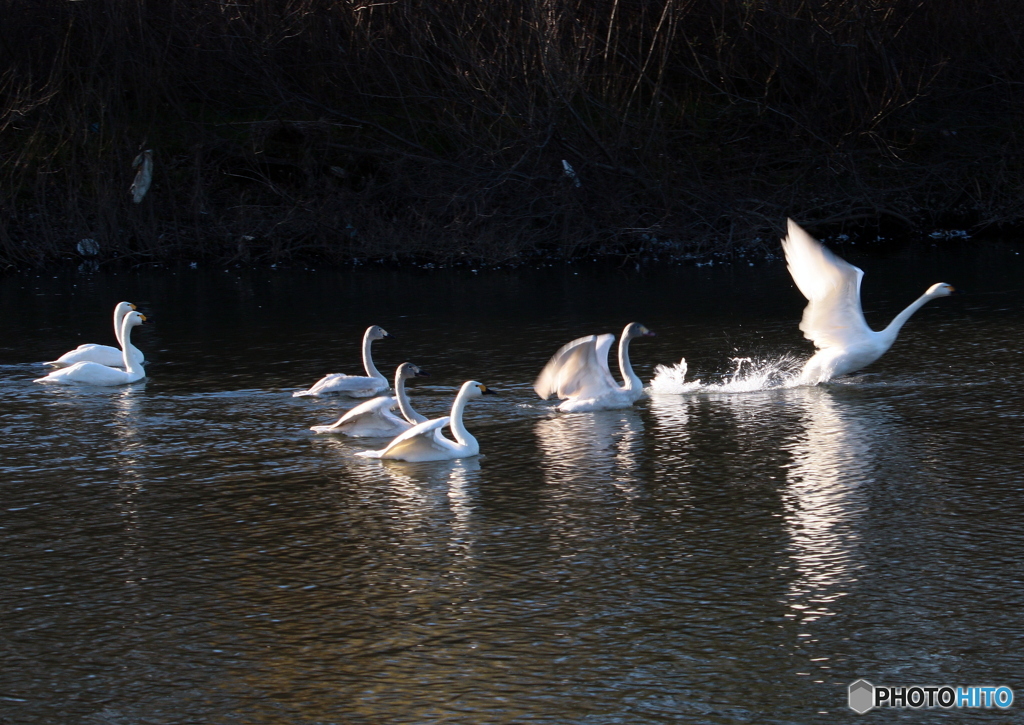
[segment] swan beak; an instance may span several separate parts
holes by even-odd
[[[145,315],[140,315],[141,321],[143,323],[147,321],[147,319]]]
[[[657,335],[653,331],[647,330],[642,335],[652,337],[656,336]]]
[[[480,388],[482,394],[498,395],[497,394],[494,390],[493,390],[484,385],[481,385]]]
[[[421,369],[419,369],[415,374],[415,376],[420,376],[429,377],[429,373],[428,372]]]
[[[131,310],[137,310],[137,308],[135,304],[129,303]]]

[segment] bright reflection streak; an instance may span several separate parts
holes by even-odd
[[[603,479],[615,482],[623,491],[632,491],[640,455],[643,451],[643,423],[635,409],[599,411],[593,413],[561,415],[539,421],[535,428],[540,448],[546,459],[546,475],[549,483],[555,484],[584,477],[588,480]]]
[[[593,529],[613,523],[619,533],[633,526],[635,515],[628,502],[639,493],[639,463],[643,455],[643,422],[635,409],[561,415],[537,421],[535,429],[540,449],[545,459],[544,472],[548,487],[543,494],[549,508],[554,537],[563,541],[574,552],[577,546],[565,542],[578,538],[589,542],[593,536]],[[604,507],[612,507],[613,513],[604,512]]]
[[[138,574],[140,556],[144,548],[140,528],[139,504],[137,500],[144,491],[144,470],[147,451],[141,438],[140,431],[142,427],[139,392],[133,385],[119,390],[112,399],[114,407],[113,439],[117,448],[117,466],[120,480],[119,487],[125,497],[119,503],[125,527],[125,547],[120,557],[126,569],[125,584],[134,585],[147,578]]]
[[[802,634],[807,635],[809,625],[836,614],[832,603],[849,593],[858,576],[862,535],[858,526],[865,507],[861,485],[870,481],[874,462],[873,443],[888,434],[884,419],[860,417],[852,401],[836,397],[827,387],[797,388],[790,393],[801,402],[804,433],[786,446],[794,458],[787,471],[787,484],[783,498],[785,526],[790,536],[791,555],[796,575],[789,584],[786,601],[793,613],[786,615],[801,625]],[[830,668],[828,657],[814,660],[825,676]],[[797,646],[806,649],[818,640],[808,636]]]
[[[443,461],[414,463],[390,460],[369,460],[355,457],[351,442],[340,439],[317,439],[316,444],[324,445],[337,452],[339,461],[351,475],[351,479],[382,493],[387,507],[395,511],[387,520],[396,533],[408,542],[427,540],[436,542],[447,541],[447,550],[452,559],[448,566],[448,574],[458,580],[465,579],[467,569],[474,567],[474,551],[477,535],[473,525],[481,466],[479,457]]]

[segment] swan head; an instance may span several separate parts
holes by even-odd
[[[122,301],[117,304],[115,309],[118,314],[123,315],[128,313],[135,310],[138,308],[134,304],[126,301]]]
[[[476,381],[468,381],[463,385],[462,390],[466,392],[467,397],[475,398],[484,395],[496,395],[497,393],[483,384]]]
[[[400,365],[397,371],[397,375],[399,379],[406,380],[416,376],[429,376],[429,374],[414,364],[406,362]]]
[[[366,330],[365,336],[369,341],[377,340],[394,337],[388,333],[381,327],[377,325],[372,325]]]
[[[143,324],[147,318],[142,314],[136,311],[131,311],[125,316],[126,324],[130,327],[134,327]]]
[[[642,336],[655,336],[655,333],[642,324],[637,322],[628,324],[624,332],[624,337],[630,338],[634,338]]]
[[[927,297],[932,298],[947,296],[954,293],[955,289],[951,285],[944,283],[938,283],[933,285],[927,290],[926,295]]]

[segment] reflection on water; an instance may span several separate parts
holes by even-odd
[[[784,498],[787,528],[793,540],[794,557],[800,577],[790,585],[793,596],[810,597],[851,583],[859,565],[857,551],[860,536],[855,525],[865,505],[861,488],[872,483],[873,445],[876,439],[885,438],[888,434],[884,419],[877,415],[867,419],[857,417],[856,412],[838,405],[830,390],[823,388],[802,388],[792,394],[801,404],[803,433],[786,446],[794,458],[789,468]],[[806,612],[802,621],[814,621]]]
[[[617,484],[621,488],[635,485],[638,461],[643,449],[643,423],[637,411],[631,408],[626,410],[599,411],[593,415],[559,415],[538,421],[535,430],[538,446],[545,457],[545,474],[548,482],[554,485],[582,477],[589,479],[595,478]]]
[[[144,549],[144,536],[140,529],[143,524],[139,515],[140,499],[144,493],[146,474],[146,449],[141,437],[142,424],[140,419],[141,413],[140,391],[134,386],[129,386],[124,389],[119,389],[112,394],[113,420],[110,426],[112,432],[118,472],[118,487],[120,494],[120,500],[117,505],[124,525],[123,550],[121,557],[125,572],[125,583],[130,585],[145,580],[140,563]]]
[[[892,261],[891,299],[920,275],[1004,291],[920,311],[887,356],[859,376],[815,389],[786,387],[784,373],[808,348],[796,326],[804,303],[781,265],[749,270],[672,270],[647,276],[532,273],[426,276],[387,272],[313,275],[228,271],[0,281],[0,566],[0,621],[7,667],[0,693],[0,721],[21,723],[284,722],[832,723],[842,718],[847,684],[861,676],[896,683],[1009,682],[1019,666],[1019,612],[1024,603],[1024,492],[1017,423],[1024,405],[1024,297],[1014,285],[1024,271],[1015,256],[957,262],[958,279],[933,260]],[[415,408],[430,416],[446,414],[463,380],[482,379],[502,395],[467,409],[467,422],[486,455],[458,461],[416,464],[358,458],[355,451],[382,443],[311,434],[309,425],[336,419],[353,401],[293,399],[289,392],[332,369],[350,369],[367,324],[381,324],[397,336],[374,353],[382,372],[411,359],[432,373],[412,390]],[[685,356],[632,409],[561,416],[533,394],[529,384],[554,348],[582,334],[617,329],[638,318],[660,333],[632,357],[643,380],[656,378],[655,366]],[[110,305],[126,297],[154,315],[138,341],[150,360],[147,382],[116,391],[36,385],[40,361],[108,330]],[[873,297],[886,317],[885,275],[875,269]],[[377,300],[373,320],[365,319],[365,299]]]
[[[607,520],[591,521],[585,512],[607,511],[619,532],[627,531],[635,524],[636,514],[629,502],[638,495],[639,465],[645,447],[643,422],[635,408],[580,414],[560,414],[538,421],[534,427],[538,448],[543,457],[542,467],[547,485],[542,496],[553,538],[563,555],[574,556],[580,540],[588,540],[595,535],[595,528],[606,526]]]
[[[819,619],[837,616],[836,600],[849,594],[863,565],[862,535],[859,524],[867,505],[863,490],[873,483],[874,451],[878,441],[889,435],[885,418],[877,413],[864,416],[849,401],[837,400],[833,390],[820,387],[795,389],[789,393],[801,408],[800,431],[784,446],[792,455],[783,496],[785,526],[790,537],[795,577],[789,585],[785,600],[794,613],[788,614],[799,626],[800,646],[815,650],[821,645],[814,625]],[[833,666],[827,650],[808,660],[820,671],[819,676],[826,677]]]

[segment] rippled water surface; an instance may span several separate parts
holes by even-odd
[[[846,706],[846,686],[859,677],[886,684],[1008,685],[1024,698],[1024,459],[1024,264],[1011,246],[968,253],[941,251],[862,260],[868,321],[878,328],[936,280],[952,283],[967,293],[929,304],[910,321],[893,350],[863,374],[818,388],[773,387],[771,372],[810,354],[797,328],[803,303],[782,265],[627,272],[570,267],[527,272],[194,270],[11,276],[0,280],[0,557],[0,721],[15,723],[824,723],[859,719]],[[485,455],[451,463],[407,464],[357,458],[354,452],[381,443],[312,434],[308,427],[333,421],[353,402],[290,397],[327,372],[359,372],[359,336],[375,322],[396,336],[375,345],[375,358],[387,375],[407,359],[431,372],[410,388],[414,405],[427,416],[443,415],[461,381],[476,378],[501,394],[470,402],[465,420]],[[616,331],[635,319],[659,334],[633,343],[633,361],[643,380],[686,357],[688,392],[655,392],[627,411],[561,415],[532,393],[532,379],[558,346],[579,335]],[[111,390],[36,385],[41,363],[83,342],[113,342],[108,314],[119,299],[133,300],[152,321],[134,335],[149,360],[146,382]],[[1007,721],[1020,717],[1013,711],[873,712],[886,720]]]

